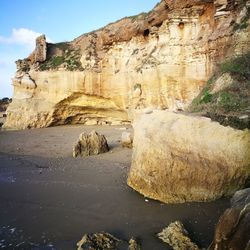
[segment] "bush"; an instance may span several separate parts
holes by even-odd
[[[232,60],[229,60],[224,63],[220,65],[220,69],[222,73],[227,73],[225,72],[236,74],[243,76],[248,79],[250,79],[250,53],[248,53],[240,57],[238,57]]]
[[[201,103],[206,103],[204,104],[211,102],[212,100],[213,95],[210,93],[209,93],[208,89],[207,92],[206,90],[204,94],[201,98],[200,104]]]

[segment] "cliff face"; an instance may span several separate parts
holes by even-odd
[[[207,80],[215,71],[218,64],[228,58],[246,53],[250,49],[249,26],[249,1],[215,0],[201,1],[197,0],[179,1],[166,0],[160,2],[151,12],[125,18],[96,31],[83,35],[69,43],[47,44],[44,36],[38,38],[35,51],[26,59],[17,61],[17,72],[13,80],[14,90],[13,101],[8,109],[8,117],[5,124],[5,128],[14,128],[41,127],[69,123],[100,124],[117,124],[132,121],[134,110],[149,107],[174,110],[184,109],[199,92]]]

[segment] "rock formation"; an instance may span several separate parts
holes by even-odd
[[[73,146],[73,157],[81,156],[83,157],[92,155],[96,155],[110,151],[109,150],[109,149],[106,138],[105,139],[104,135],[100,135],[95,131],[93,131],[89,134],[84,133],[80,134],[78,142]]]
[[[250,228],[250,188],[238,191],[234,195],[231,200],[231,208],[227,209],[220,218],[216,226],[214,239],[213,242],[208,249],[211,250],[222,250],[226,249],[237,250],[241,249],[242,250],[246,250],[250,249],[250,234],[249,236]]]
[[[143,115],[134,122],[134,134],[132,163],[128,179],[128,185],[147,197],[169,203],[177,203],[189,201],[207,201],[216,199],[226,195],[231,195],[238,189],[243,187],[250,175],[250,134],[249,130],[242,131],[227,127],[222,126],[216,122],[212,122],[209,118],[189,116],[188,115],[172,113],[167,111],[155,111],[152,113]]]
[[[140,246],[134,238],[131,238],[128,243],[126,241],[119,239],[112,235],[106,232],[100,232],[102,233],[86,234],[83,237],[77,244],[78,247],[77,250],[109,250],[107,249],[114,250],[120,250],[124,249],[133,250],[141,250]]]
[[[71,42],[54,44],[46,43],[44,35],[37,39],[37,46],[34,52],[26,59],[17,61],[17,72],[13,82],[14,88],[13,101],[8,110],[9,115],[5,124],[5,128],[13,128],[42,127],[54,125],[71,123],[94,124],[117,124],[130,122],[136,109],[151,107],[155,108],[176,110],[185,108],[199,92],[207,80],[216,69],[218,64],[227,58],[246,53],[250,49],[249,27],[249,1],[225,0],[190,0],[184,1],[162,0],[152,11],[132,17],[126,17],[99,30],[82,35]]]
[[[171,223],[168,227],[163,229],[162,232],[158,233],[157,236],[164,242],[168,244],[172,247],[173,250],[199,250],[199,248],[196,244],[191,241],[188,235],[188,233],[181,222],[180,221],[176,221],[176,222]]]
[[[10,99],[6,97],[7,98],[4,98],[0,99],[0,112],[3,112],[7,110],[7,108],[11,102],[13,100],[11,99]]]
[[[126,147],[131,148],[133,147],[133,137],[131,133],[132,132],[123,132],[121,137],[121,141],[122,147]]]

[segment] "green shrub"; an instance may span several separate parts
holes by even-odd
[[[218,106],[223,109],[227,112],[231,111],[235,111],[239,109],[241,105],[240,100],[239,100],[234,96],[230,93],[226,92],[221,92],[217,100],[218,100]]]
[[[56,57],[52,57],[51,60],[51,66],[54,68],[58,67],[60,65],[64,62],[64,57],[60,56],[54,56]]]
[[[206,90],[204,94],[201,98],[200,103],[206,103],[204,104],[211,102],[213,97],[214,96],[210,93],[209,93],[208,89],[207,92]]]
[[[222,73],[227,73],[225,72],[237,74],[245,77],[248,79],[250,79],[250,53],[248,53],[240,57],[238,57],[232,60],[229,60],[224,63],[220,65],[220,69]]]

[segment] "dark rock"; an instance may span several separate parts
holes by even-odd
[[[109,149],[106,138],[105,139],[104,135],[100,135],[95,131],[93,131],[89,134],[84,133],[80,134],[78,142],[73,146],[73,157],[81,156],[83,157],[85,156],[96,155],[110,151],[109,150]]]
[[[228,249],[233,250],[250,250],[250,188],[248,188],[243,190],[237,191],[231,200],[231,208],[227,209],[220,218],[216,226],[214,239],[212,243],[208,249],[211,250],[224,250]]]

